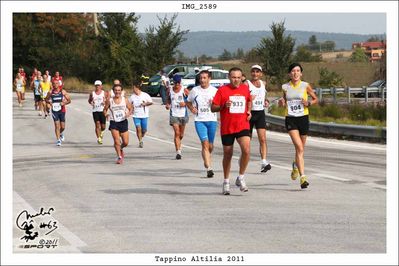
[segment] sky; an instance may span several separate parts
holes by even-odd
[[[339,33],[368,34],[382,35],[386,33],[386,13],[179,13],[176,21],[182,30],[199,31],[210,30],[223,31],[257,31],[270,30],[269,26],[274,22],[280,22],[285,20],[285,26],[287,30],[324,32]],[[137,26],[139,31],[142,32],[151,25],[158,26],[158,22],[157,15],[162,18],[166,15],[170,18],[174,13],[136,13],[140,18]]]

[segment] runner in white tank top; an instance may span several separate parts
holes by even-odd
[[[108,97],[108,93],[105,92],[102,88],[102,83],[100,80],[96,80],[94,84],[95,88],[95,90],[90,93],[88,101],[90,105],[91,103],[92,109],[92,114],[95,125],[95,131],[98,145],[103,143],[103,137],[106,126],[106,118],[103,111],[104,109],[106,98]]]
[[[252,106],[250,123],[250,127],[251,137],[254,126],[256,128],[260,147],[261,165],[261,172],[266,172],[271,169],[270,162],[266,159],[267,153],[266,130],[266,120],[264,108],[270,105],[266,97],[267,93],[265,83],[261,79],[263,75],[262,69],[260,65],[253,65],[251,68],[251,80],[247,80],[251,94],[252,100]]]
[[[133,110],[132,106],[128,100],[124,97],[122,97],[122,93],[123,89],[121,85],[113,85],[113,91],[116,97],[112,97],[106,100],[105,105],[103,112],[107,117],[109,114],[110,122],[109,129],[111,132],[114,142],[114,146],[117,156],[116,164],[122,164],[124,159],[124,153],[123,148],[127,146],[129,142],[128,119],[127,119],[131,114]],[[108,110],[110,111],[108,115]],[[122,143],[120,142],[122,138]]]

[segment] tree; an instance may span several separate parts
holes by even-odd
[[[383,41],[382,35],[381,37],[376,35],[375,35],[371,37],[366,40],[366,42],[379,42]]]
[[[318,50],[320,47],[320,45],[318,41],[317,43],[317,39],[315,35],[313,35],[309,38],[308,42],[310,51],[311,50]]]
[[[135,16],[135,13],[101,13],[98,18],[100,23],[99,31],[100,35],[99,36],[100,44],[98,57],[99,71],[105,75],[105,79],[110,81],[117,78],[121,80],[123,84],[130,83],[139,78],[144,71],[143,48],[143,43],[138,33],[137,28],[138,17]]]
[[[333,41],[326,41],[322,43],[321,44],[321,49],[325,51],[334,51],[335,49],[335,42]]]
[[[273,37],[262,38],[260,43],[258,47],[258,52],[263,63],[265,73],[271,77],[271,82],[278,85],[279,87],[286,81],[287,77],[287,71],[288,67],[292,61],[291,58],[293,50],[295,43],[295,39],[292,38],[291,35],[286,36],[284,35],[285,29],[284,22],[276,23],[273,22],[270,27],[272,32]]]
[[[368,56],[365,54],[364,50],[360,48],[356,48],[353,52],[349,59],[350,62],[368,62],[369,60]]]
[[[222,54],[218,57],[218,59],[223,61],[230,60],[234,57],[233,56],[231,52],[225,49],[224,49]]]
[[[246,62],[259,62],[261,61],[258,49],[256,48],[252,48],[252,49],[245,53],[244,60]]]
[[[144,38],[145,44],[145,60],[147,67],[147,72],[154,72],[158,71],[164,67],[165,65],[174,63],[175,59],[174,58],[177,51],[177,47],[185,40],[184,35],[188,33],[188,30],[182,31],[178,25],[175,22],[178,14],[174,14],[169,20],[166,15],[163,19],[159,17],[158,18],[160,25],[156,27],[152,26],[146,29]]]
[[[318,62],[322,61],[322,57],[321,54],[319,54],[313,55],[311,51],[304,45],[300,45],[302,46],[298,46],[297,51],[294,57],[293,61],[298,62]]]
[[[245,55],[243,50],[242,48],[238,48],[235,54],[235,58],[238,59],[243,59]]]
[[[319,68],[319,73],[320,77],[319,82],[320,87],[324,88],[339,87],[343,85],[343,78],[337,73],[333,71],[331,73],[327,68],[323,67],[321,68]]]

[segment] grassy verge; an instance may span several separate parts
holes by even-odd
[[[312,106],[309,108],[310,118],[311,121],[324,122],[342,124],[349,124],[367,126],[386,127],[386,105],[363,105],[359,104],[343,105],[329,104],[321,105]],[[283,116],[285,115],[285,108],[274,105],[271,108],[270,113],[274,115]]]

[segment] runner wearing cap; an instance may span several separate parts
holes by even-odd
[[[309,128],[309,105],[317,104],[318,99],[309,83],[305,82],[301,80],[303,68],[299,63],[294,63],[289,66],[288,71],[290,78],[290,82],[282,85],[282,89],[284,94],[282,99],[279,104],[286,107],[285,125],[289,135],[295,148],[295,159],[292,165],[291,179],[296,180],[300,175],[300,186],[302,190],[309,186],[309,182],[305,174],[304,163],[304,153],[305,145]],[[309,95],[312,99],[308,99]]]
[[[244,176],[250,157],[250,128],[249,121],[251,117],[251,109],[252,101],[248,87],[248,85],[241,82],[242,76],[242,69],[233,66],[229,71],[230,84],[222,86],[219,88],[213,100],[211,108],[211,112],[220,112],[220,121],[221,135],[223,147],[223,170],[224,174],[223,191],[222,189],[224,195],[230,195],[230,184],[229,180],[231,165],[234,149],[234,141],[237,140],[241,150],[241,155],[239,161],[239,174],[236,180],[235,184],[239,187],[242,192],[247,192],[248,188],[244,180]]]
[[[169,124],[173,127],[174,133],[174,141],[176,152],[176,159],[178,160],[182,158],[181,149],[181,142],[184,135],[185,127],[189,120],[186,104],[187,94],[188,96],[188,90],[183,88],[181,84],[181,77],[178,75],[174,75],[173,78],[174,84],[168,95],[165,108],[170,111],[170,119]]]
[[[261,66],[257,65],[253,65],[251,68],[251,80],[247,80],[252,99],[252,105],[250,125],[251,139],[252,137],[253,128],[255,127],[257,132],[260,147],[259,148],[261,159],[261,172],[266,172],[271,169],[271,164],[267,161],[266,156],[267,152],[266,135],[265,107],[268,107],[269,103],[266,97],[267,92],[266,89],[265,82],[261,80],[262,75],[263,75]]]
[[[136,134],[139,141],[139,148],[143,148],[143,139],[147,131],[148,126],[149,110],[148,106],[152,105],[153,103],[151,96],[148,93],[141,91],[141,82],[133,82],[133,94],[130,96],[129,101],[132,104],[134,112],[133,113],[133,121],[136,128]]]
[[[190,92],[187,101],[187,106],[194,115],[195,113],[195,128],[202,145],[202,156],[205,167],[207,171],[207,177],[210,178],[214,176],[211,164],[211,156],[213,149],[213,144],[216,132],[217,124],[217,114],[211,112],[211,107],[212,101],[218,89],[210,85],[211,73],[207,70],[203,70],[198,74],[200,78],[200,85],[193,88]]]
[[[105,92],[102,88],[102,83],[99,79],[94,82],[95,90],[90,93],[88,101],[89,103],[92,107],[92,114],[95,125],[95,131],[97,139],[97,143],[99,144],[103,144],[103,137],[106,126],[106,118],[103,112],[106,98],[108,98],[108,92]]]

